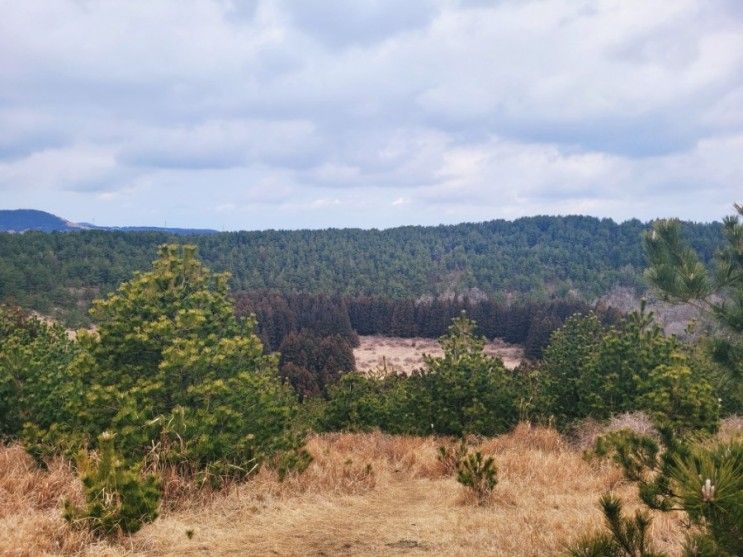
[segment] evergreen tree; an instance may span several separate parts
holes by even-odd
[[[740,218],[743,214],[743,205],[735,204],[737,214],[724,219],[722,231],[724,243],[715,256],[713,270],[709,270],[697,252],[684,241],[680,222],[676,220],[660,220],[655,223],[652,230],[645,235],[645,248],[649,264],[646,277],[665,299],[672,302],[693,304],[714,320],[717,325],[708,349],[713,358],[726,372],[727,381],[720,387],[721,394],[733,395],[731,411],[743,411],[743,223]]]
[[[74,396],[61,402],[71,418],[46,431],[39,427],[35,433],[43,440],[61,431],[73,437],[84,436],[92,446],[102,431],[116,431],[120,452],[133,461],[159,446],[161,460],[207,472],[213,478],[247,474],[278,452],[297,450],[302,443],[295,430],[296,401],[278,378],[276,357],[264,355],[262,346],[254,331],[254,320],[237,320],[228,291],[228,275],[211,273],[198,259],[195,246],[164,245],[151,271],[138,274],[105,299],[96,302],[92,311],[97,323],[97,331],[79,335],[80,350],[69,366],[69,380]]]
[[[439,341],[444,353],[442,357],[425,357],[425,367],[414,380],[420,387],[420,408],[434,432],[451,435],[474,433],[490,435],[507,431],[517,420],[516,395],[512,378],[500,359],[485,354],[483,350],[485,339],[475,336],[475,323],[463,315],[454,319],[447,333]]]
[[[47,323],[16,308],[0,308],[0,436],[18,437],[24,425],[32,422],[41,427],[47,428],[57,421],[68,419],[59,403],[71,395],[66,388],[68,383],[67,368],[71,360],[76,357],[77,347],[60,325]]]
[[[586,316],[575,316],[568,319],[564,326],[555,333],[544,353],[543,363],[540,370],[549,407],[549,413],[555,416],[560,424],[564,425],[575,419],[591,415],[602,402],[601,394],[598,383],[600,379],[594,374],[596,354],[605,330],[595,315],[590,314]]]

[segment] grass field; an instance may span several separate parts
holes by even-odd
[[[626,499],[630,509],[637,505],[636,490],[612,464],[584,461],[580,447],[553,430],[521,424],[510,434],[475,442],[479,449],[495,457],[500,479],[490,504],[477,507],[453,478],[446,475],[435,454],[443,439],[380,434],[328,434],[312,437],[307,445],[315,460],[304,474],[280,482],[273,472],[265,470],[253,479],[215,494],[168,482],[162,517],[131,537],[114,542],[100,542],[66,524],[59,511],[64,497],[80,499],[80,486],[67,463],[55,460],[46,471],[37,469],[18,445],[0,448],[0,554],[18,556],[61,554],[174,556],[181,555],[491,555],[538,556],[559,554],[565,545],[586,529],[599,527],[601,519],[596,500],[609,489]],[[656,514],[651,536],[659,548],[677,556],[684,531],[680,515]],[[596,433],[589,430],[582,443]]]

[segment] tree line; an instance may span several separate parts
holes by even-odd
[[[643,288],[642,270],[645,264],[641,236],[650,226],[635,219],[617,225],[613,220],[579,216],[557,217],[540,216],[507,221],[502,220],[435,227],[410,226],[384,230],[333,229],[321,230],[234,232],[184,237],[158,232],[88,231],[56,233],[30,232],[22,234],[0,233],[0,301],[33,309],[75,325],[90,321],[86,311],[93,299],[112,292],[119,284],[131,278],[136,270],[145,268],[163,243],[195,243],[204,262],[217,272],[230,271],[232,291],[270,289],[284,293],[309,292],[350,297],[373,296],[395,299],[410,299],[476,292],[497,300],[524,299],[559,299],[573,295],[589,301],[617,285]],[[683,223],[683,234],[705,263],[709,263],[716,248],[720,247],[720,224]]]
[[[606,324],[617,322],[621,314],[612,308],[594,308],[578,299],[543,302],[536,301],[507,303],[490,300],[471,301],[467,297],[435,298],[424,300],[403,299],[399,300],[380,297],[346,297],[301,293],[288,295],[266,289],[233,294],[237,316],[255,315],[257,319],[256,334],[261,338],[265,352],[280,352],[280,375],[290,383],[301,398],[328,394],[328,387],[339,378],[342,372],[355,370],[354,346],[358,346],[358,335],[380,335],[384,336],[438,338],[446,334],[453,319],[465,313],[476,321],[475,333],[490,339],[501,338],[509,342],[523,345],[525,356],[531,359],[539,359],[552,334],[572,315],[593,312]]]
[[[305,293],[287,294],[266,290],[233,293],[236,311],[239,316],[255,315],[258,321],[257,332],[267,351],[278,351],[287,336],[294,333],[307,332],[318,338],[340,336],[352,347],[358,346],[358,335],[376,335],[409,338],[419,337],[436,339],[445,334],[453,319],[464,312],[476,322],[476,333],[490,339],[500,338],[510,343],[525,345],[526,355],[531,358],[538,358],[554,330],[558,328],[573,314],[595,311],[605,324],[615,322],[619,317],[618,311],[610,307],[593,306],[577,298],[548,301],[501,302],[490,299],[472,300],[465,296],[439,297],[417,300],[408,298],[396,299],[378,296],[346,297]]]

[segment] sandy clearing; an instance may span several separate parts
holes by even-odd
[[[419,338],[407,338],[376,336],[359,336],[360,346],[354,349],[357,370],[362,371],[376,370],[385,366],[390,371],[409,373],[423,366],[423,355],[441,356],[443,353],[437,341],[433,339]],[[520,346],[509,344],[499,339],[496,339],[485,346],[486,353],[500,357],[508,369],[515,369],[524,360],[523,350]]]

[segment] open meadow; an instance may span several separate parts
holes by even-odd
[[[448,440],[432,437],[395,436],[378,433],[332,433],[312,437],[307,446],[314,459],[309,469],[280,483],[274,471],[263,470],[253,479],[212,492],[167,479],[160,518],[132,536],[102,543],[65,522],[60,514],[64,498],[81,499],[81,483],[62,460],[55,460],[46,471],[38,470],[19,445],[7,446],[0,450],[0,554],[10,556],[63,555],[139,555],[162,556],[191,555],[487,555],[538,556],[558,554],[581,533],[602,523],[597,501],[602,494],[611,490],[627,501],[630,511],[638,506],[636,486],[626,481],[619,467],[605,461],[586,461],[581,451],[599,431],[587,428],[581,437],[569,440],[553,430],[521,423],[511,434],[472,441],[473,447],[495,457],[499,480],[491,501],[482,507],[474,504],[437,457],[437,447]],[[679,514],[656,512],[650,536],[657,548],[678,556],[684,528]],[[740,435],[743,431],[740,421],[728,420],[720,435]],[[613,427],[625,427],[634,423],[631,417]]]

